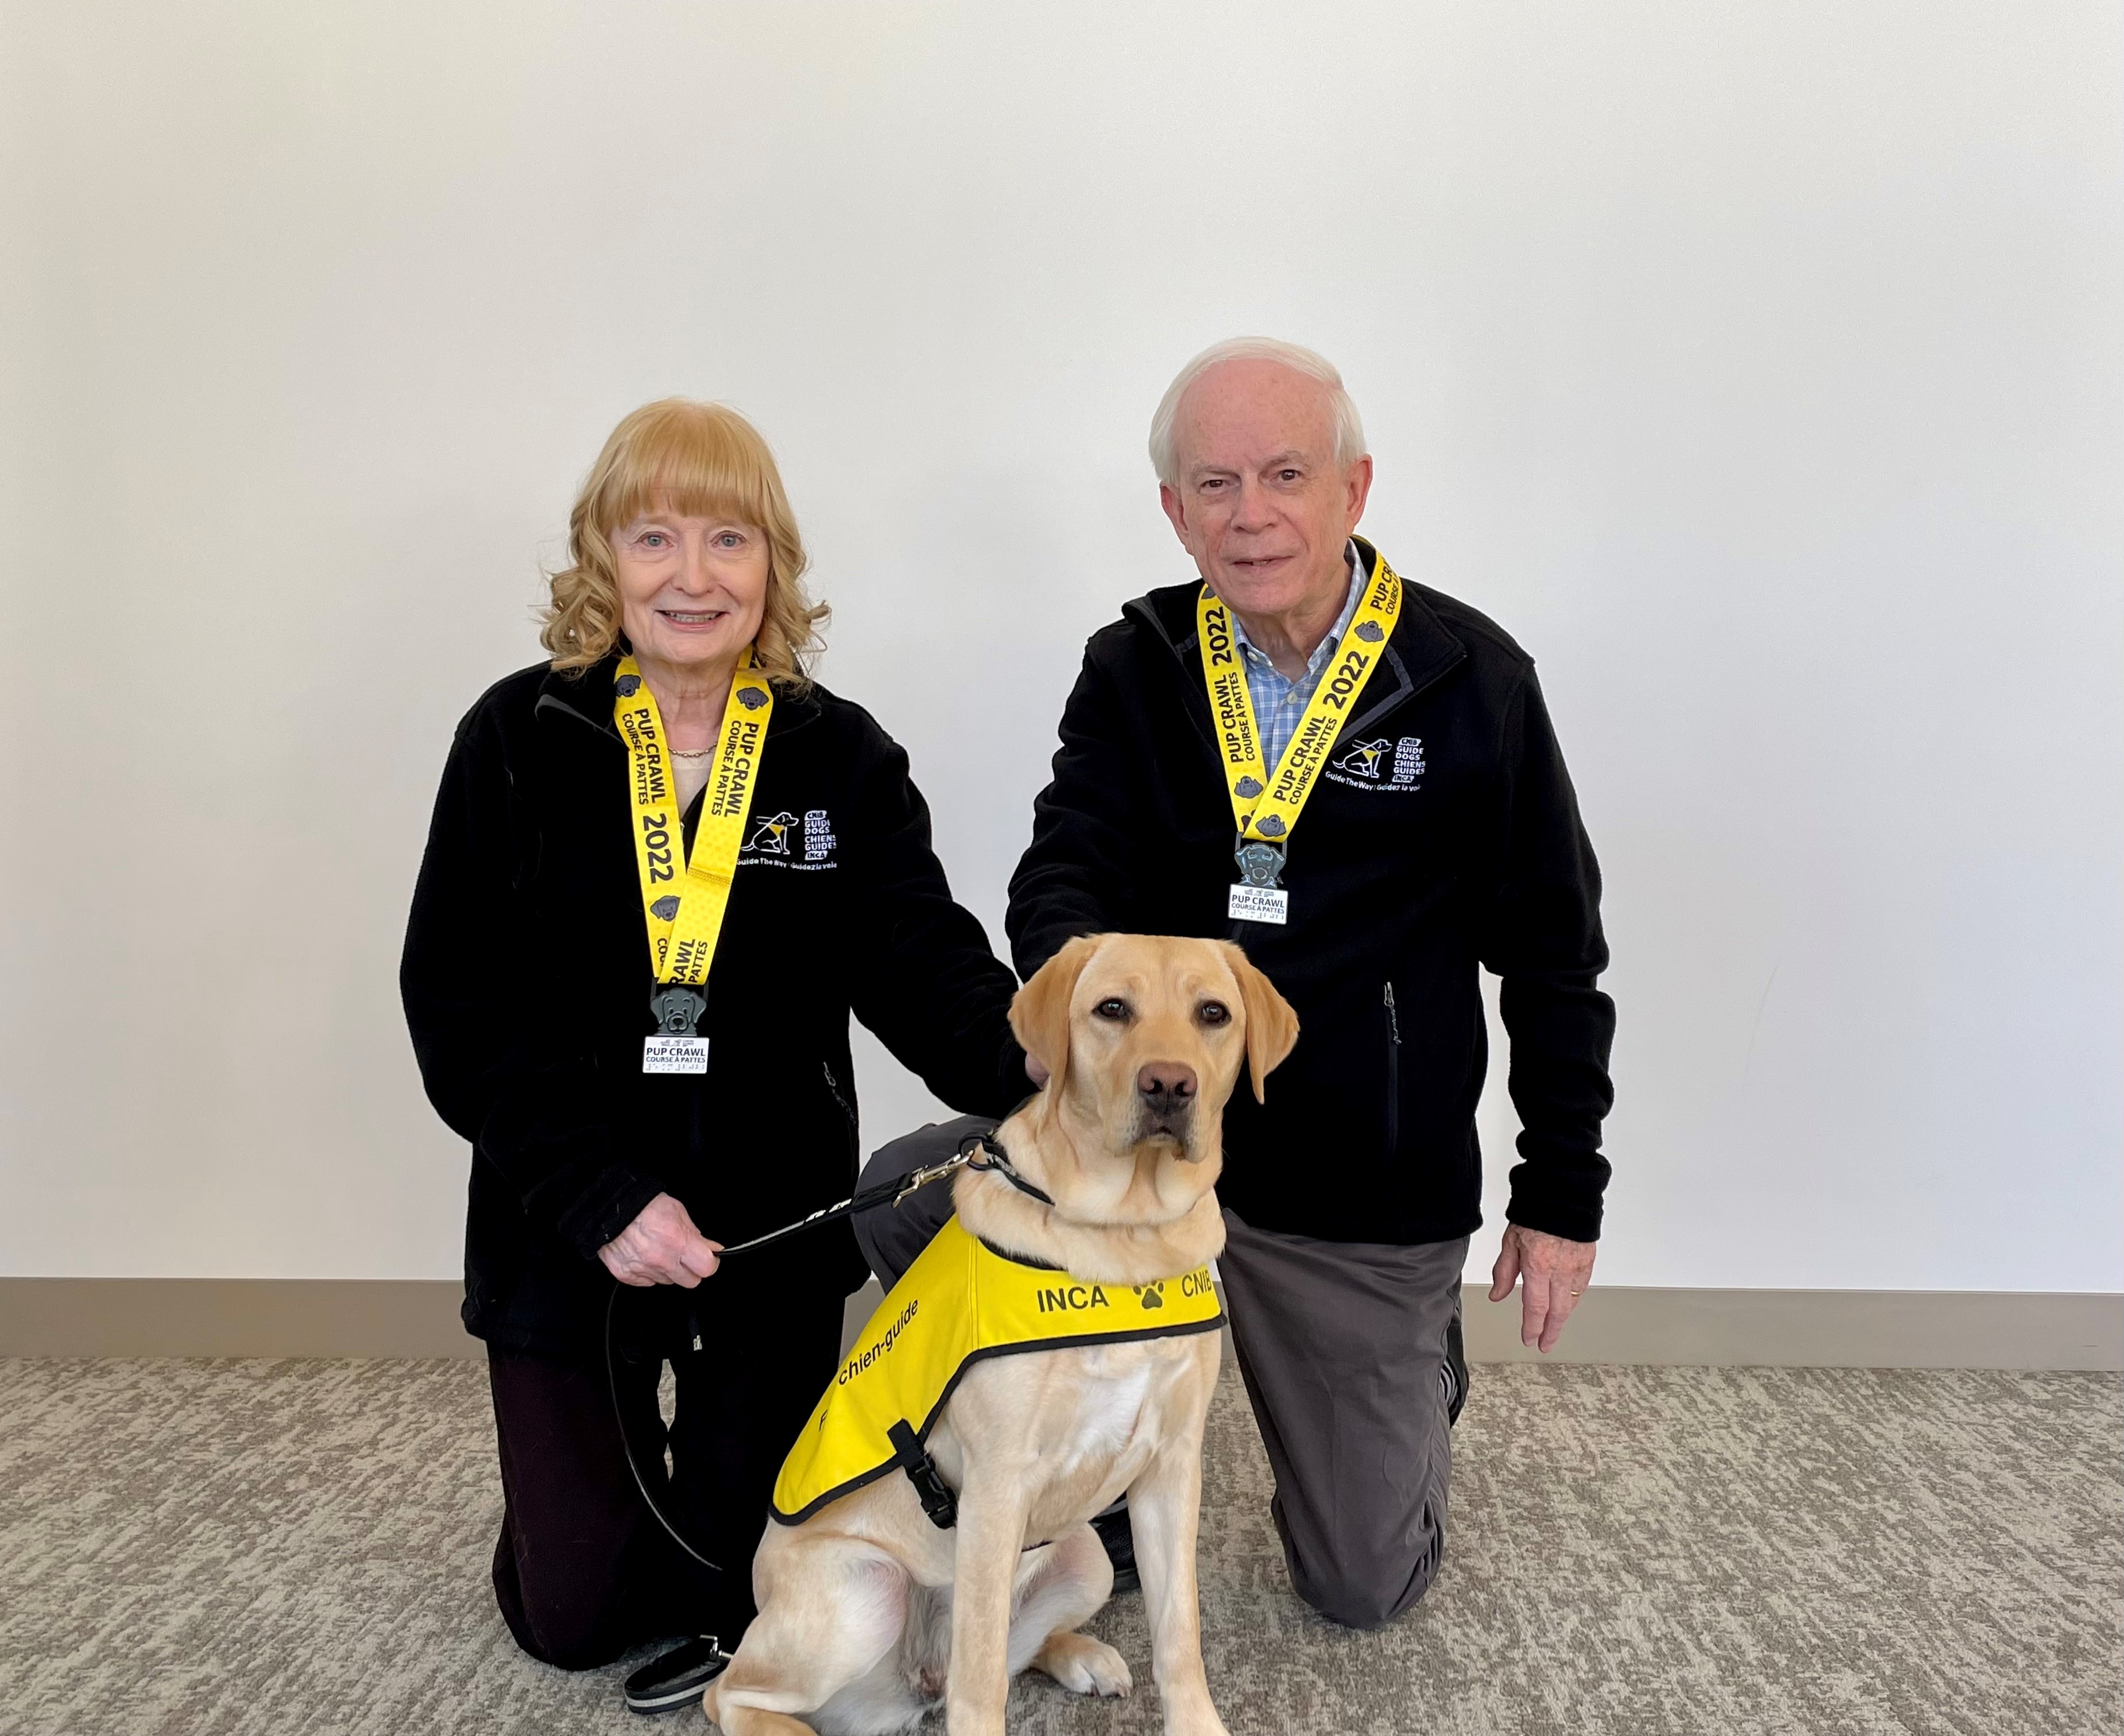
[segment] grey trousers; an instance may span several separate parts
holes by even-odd
[[[1271,1508],[1295,1588],[1309,1604],[1337,1621],[1362,1629],[1393,1619],[1419,1601],[1437,1574],[1444,1546],[1450,1459],[1445,1357],[1448,1331],[1458,1315],[1468,1238],[1410,1246],[1330,1242],[1255,1229],[1226,1211],[1228,1242],[1219,1262],[1238,1360],[1275,1479]],[[949,1189],[935,1183],[894,1208],[880,1208],[855,1219],[856,1234],[873,1271],[889,1288],[950,1215]],[[868,1186],[951,1156],[965,1133],[990,1130],[995,1123],[970,1117],[923,1128],[883,1147],[864,1169],[861,1185]]]

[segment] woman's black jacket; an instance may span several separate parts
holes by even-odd
[[[952,900],[904,753],[865,711],[820,687],[777,697],[701,1030],[712,1042],[706,1076],[643,1076],[640,1060],[654,986],[632,847],[627,754],[612,722],[616,656],[576,677],[533,666],[496,684],[461,722],[445,769],[409,923],[400,982],[426,1092],[446,1123],[472,1143],[463,1316],[469,1331],[505,1349],[573,1356],[593,1346],[612,1282],[595,1255],[660,1190],[682,1201],[704,1235],[730,1244],[797,1218],[849,1193],[858,1171],[857,1114],[848,1035],[851,1011],[943,1100],[966,1113],[1004,1114],[1029,1089],[1006,1018],[1016,979],[994,957],[980,922]],[[740,1285],[767,1305],[779,1283],[855,1288],[864,1269],[844,1223],[731,1261],[710,1283]]]

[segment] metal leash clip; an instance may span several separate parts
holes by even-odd
[[[895,1208],[907,1198],[933,1181],[949,1176],[968,1164],[971,1156],[971,1150],[963,1150],[942,1162],[913,1171],[904,1179],[891,1203]]]

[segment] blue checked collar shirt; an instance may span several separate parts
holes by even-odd
[[[1263,763],[1271,772],[1279,764],[1324,671],[1332,659],[1340,640],[1349,628],[1363,594],[1357,579],[1360,565],[1353,543],[1346,551],[1351,570],[1349,589],[1338,617],[1309,658],[1303,674],[1295,681],[1285,677],[1250,640],[1236,611],[1231,616],[1235,639],[1241,649],[1248,687],[1262,744]]]

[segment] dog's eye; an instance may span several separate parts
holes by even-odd
[[[1197,1016],[1200,1021],[1206,1025],[1221,1025],[1230,1022],[1231,1015],[1229,1008],[1221,1002],[1210,1001],[1202,1003],[1198,1009]]]
[[[1117,997],[1111,997],[1097,1004],[1093,1010],[1095,1016],[1100,1018],[1111,1020],[1124,1020],[1129,1016],[1130,1010],[1126,1002]]]

